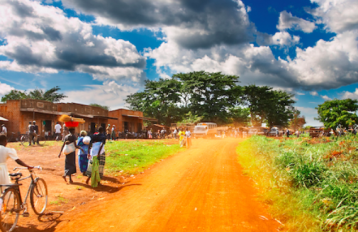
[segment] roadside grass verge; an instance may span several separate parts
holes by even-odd
[[[320,139],[300,138],[296,139],[280,140],[268,138],[261,136],[255,136],[239,144],[237,151],[239,161],[243,167],[245,174],[249,175],[257,184],[261,190],[260,198],[270,206],[271,214],[285,224],[284,229],[290,231],[356,231],[358,227],[358,153],[356,149],[358,145],[357,137],[349,136],[332,139],[326,138]]]
[[[105,147],[106,151],[106,172],[113,174],[122,171],[126,174],[135,174],[141,172],[162,159],[169,157],[171,155],[176,153],[185,148],[180,148],[179,144],[166,144],[166,141],[115,141],[113,142],[108,142]]]

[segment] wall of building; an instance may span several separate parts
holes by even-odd
[[[44,136],[45,132],[54,133],[54,126],[59,120],[60,115],[64,113],[68,114],[72,113],[76,117],[80,117],[84,119],[85,123],[76,128],[76,133],[80,133],[81,129],[90,132],[92,128],[98,129],[99,126],[107,127],[107,124],[116,125],[116,135],[119,131],[124,132],[124,123],[128,122],[130,131],[135,132],[143,128],[143,113],[138,111],[120,109],[109,112],[99,107],[95,107],[74,103],[54,103],[38,100],[27,99],[25,100],[10,100],[4,104],[0,104],[0,115],[10,121],[4,123],[8,129],[8,133],[14,132],[24,134],[28,131],[29,122],[35,120],[39,128],[41,135]],[[137,117],[128,117],[122,115],[128,115],[139,116]],[[108,116],[114,118],[118,118],[118,120],[111,119],[107,119]],[[45,120],[47,123],[47,127],[44,123]],[[32,112],[34,111],[41,111],[39,112]],[[61,124],[63,128],[63,123],[61,123]]]
[[[116,130],[115,128],[116,133],[120,132],[124,132],[124,123],[128,121],[129,127],[129,131],[132,132],[137,132],[137,131],[142,129],[143,127],[143,112],[130,110],[124,109],[119,109],[117,110],[109,111],[109,117],[118,118],[118,120],[109,119],[108,122],[111,126],[114,125],[116,126]],[[125,115],[131,115],[140,117],[141,118],[122,116]],[[138,124],[142,124],[140,128]]]
[[[11,132],[13,132],[17,133],[20,129],[20,125],[22,124],[21,120],[20,109],[20,101],[12,100],[10,100],[6,102],[8,103],[0,104],[0,116],[1,116],[9,120],[10,121],[5,122],[1,122],[1,124],[5,124],[7,128],[8,132],[8,136],[10,136]]]

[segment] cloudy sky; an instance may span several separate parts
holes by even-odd
[[[142,89],[144,80],[149,79],[170,78],[173,73],[197,71],[221,72],[240,76],[242,84],[268,85],[294,93],[297,101],[296,107],[305,115],[310,126],[321,124],[313,119],[316,115],[315,107],[329,99],[358,98],[358,0],[302,0],[298,1],[262,0],[102,0],[0,0],[0,97],[13,89],[27,90],[37,88],[46,89],[59,85],[68,97],[65,101],[87,103],[97,103],[109,106],[113,108],[124,106],[124,96]]]

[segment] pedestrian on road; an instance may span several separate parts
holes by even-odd
[[[67,180],[66,177],[68,176],[69,177],[69,181],[72,185],[73,182],[71,176],[76,173],[76,153],[75,155],[76,148],[80,149],[84,154],[85,152],[82,147],[77,146],[76,141],[75,130],[76,129],[71,127],[70,129],[69,127],[69,134],[64,138],[64,142],[59,154],[57,158],[60,158],[63,152],[66,157],[65,158],[65,168],[63,178],[67,184]]]
[[[91,179],[91,186],[93,187],[97,187],[100,183],[100,182],[103,177],[105,161],[105,153],[104,146],[106,142],[106,137],[104,133],[104,129],[101,127],[98,128],[99,132],[98,134],[91,137],[91,141],[89,147],[90,151],[90,155],[89,158],[90,158],[92,162],[89,162],[89,164],[88,168],[86,172],[86,176],[88,176],[88,179],[86,180],[86,184],[88,184],[90,179]]]
[[[184,136],[185,134],[184,130],[181,128],[179,128],[179,134],[178,132],[179,140],[180,147],[183,147],[185,144]]]
[[[185,135],[186,137],[187,142],[186,140],[187,148],[189,148],[191,147],[191,133],[189,129],[187,128],[186,129]]]
[[[177,135],[178,131],[177,128],[175,128],[173,134],[175,139],[177,139]]]
[[[89,147],[89,142],[88,144],[86,140],[84,140],[87,135],[87,132],[83,130],[80,133],[80,137],[77,142],[77,146],[81,147],[83,150],[84,151],[80,150],[78,152],[78,158],[80,170],[84,176],[87,170],[88,166],[89,159],[88,161]],[[89,138],[88,136],[87,138]]]

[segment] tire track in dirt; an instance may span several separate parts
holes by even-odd
[[[239,141],[235,139],[217,140],[207,140],[199,139],[193,141],[193,147],[177,154],[163,161],[125,185],[119,192],[113,194],[112,199],[101,199],[80,208],[67,213],[60,219],[64,220],[55,231],[199,231],[277,231],[278,223],[270,218],[263,205],[255,200],[255,190],[249,178],[242,174],[242,169],[237,160],[236,148]]]

